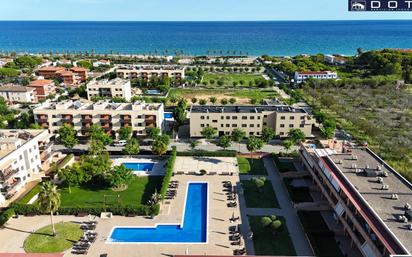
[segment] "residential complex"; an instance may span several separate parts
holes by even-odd
[[[35,117],[35,122],[54,133],[64,124],[71,124],[80,135],[86,135],[91,126],[95,124],[99,125],[109,134],[114,135],[122,127],[131,127],[135,135],[146,135],[146,128],[155,127],[163,129],[164,121],[164,109],[163,104],[147,104],[143,102],[127,103],[112,103],[108,101],[100,101],[95,103],[68,100],[61,102],[47,102],[33,110]]]
[[[37,100],[44,100],[46,99],[48,95],[54,94],[56,93],[56,89],[55,84],[53,80],[41,79],[40,80],[36,80],[31,82],[29,86],[30,87],[35,89]]]
[[[130,101],[131,97],[131,84],[130,80],[126,80],[118,78],[111,80],[106,79],[104,80],[93,80],[87,84],[87,96],[90,101],[95,96],[107,98],[118,97],[124,98],[126,101]]]
[[[30,181],[33,176],[43,170],[47,169],[52,157],[52,153],[49,132],[46,130],[0,130],[0,206],[4,204],[6,200],[12,197],[26,184]]]
[[[297,83],[301,83],[310,78],[315,79],[319,79],[323,80],[328,79],[337,79],[338,77],[337,73],[335,72],[327,71],[323,71],[315,72],[312,71],[308,72],[295,72],[294,79],[295,82]]]
[[[149,79],[152,77],[169,77],[178,80],[185,78],[185,68],[180,66],[165,66],[157,65],[159,66],[147,65],[123,65],[118,67],[116,71],[117,77],[121,78],[132,79],[138,78]]]
[[[86,69],[79,67],[74,67],[69,70],[63,67],[53,66],[47,66],[45,67],[41,67],[37,72],[38,75],[43,77],[46,79],[54,79],[58,78],[62,79],[63,83],[67,85],[73,86],[86,81],[88,77],[88,73]]]
[[[303,144],[300,150],[301,161],[312,176],[313,180],[326,200],[333,210],[336,221],[342,225],[344,233],[352,240],[352,245],[358,249],[361,254],[366,257],[409,256],[412,252],[412,213],[411,209],[412,199],[412,185],[404,178],[367,147],[356,147],[343,141],[331,140],[323,143],[323,148],[317,149],[314,144]]]
[[[330,64],[338,66],[342,66],[346,64],[347,63],[347,59],[338,56],[332,55],[325,55],[324,57],[324,61]]]
[[[14,85],[9,84],[9,85],[0,86],[0,96],[1,96],[7,101],[13,103],[19,102],[24,103],[33,103],[37,102],[36,93],[35,89],[30,87],[26,87],[22,86]]]
[[[260,136],[263,128],[268,127],[274,130],[276,136],[286,137],[290,129],[301,129],[308,138],[312,135],[312,127],[314,120],[305,110],[282,105],[264,106],[196,106],[191,107],[190,116],[190,137],[201,137],[202,130],[206,127],[212,127],[216,129],[219,136],[226,135],[230,135],[233,130],[237,128],[245,131],[248,136]]]

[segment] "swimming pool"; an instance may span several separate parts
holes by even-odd
[[[157,224],[153,227],[114,227],[107,241],[109,243],[207,243],[207,226],[208,204],[208,183],[190,182],[188,186],[186,194],[186,199],[182,223],[180,224]]]
[[[159,95],[162,93],[158,90],[147,90],[146,93],[148,95]]]
[[[173,118],[173,114],[171,113],[164,113],[164,117],[165,119],[169,119]]]
[[[154,163],[123,163],[123,164],[126,168],[131,169],[131,170],[136,172],[143,171],[152,171],[153,167],[154,167]]]

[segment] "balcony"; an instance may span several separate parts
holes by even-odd
[[[100,117],[101,121],[111,121],[111,116],[109,115],[101,115]]]
[[[91,124],[93,117],[90,115],[83,115],[82,118],[83,123],[84,122],[88,122],[89,123],[90,122]]]
[[[71,115],[62,115],[62,121],[69,122],[71,122],[73,120],[73,116]]]
[[[5,193],[6,193],[6,196],[10,194],[14,189],[15,191],[15,189],[21,182],[21,180],[17,178],[18,179],[12,179],[14,180],[10,183],[8,183],[2,184],[5,186],[0,190]]]
[[[39,143],[39,149],[40,151],[44,151],[50,148],[53,144],[53,142],[46,142],[48,143],[43,142],[41,143]]]
[[[130,121],[131,120],[131,116],[129,115],[122,115],[121,118],[122,121]]]
[[[0,181],[6,181],[12,177],[12,176],[18,172],[18,170],[14,169],[13,170],[10,166],[10,168],[5,169],[0,172]]]

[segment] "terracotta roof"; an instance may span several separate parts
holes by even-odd
[[[41,71],[53,71],[55,72],[60,71],[65,69],[64,67],[48,66],[44,67],[42,67],[38,70]]]
[[[63,257],[64,254],[62,253],[51,253],[53,254],[47,253],[0,253],[0,257]]]
[[[71,68],[71,71],[76,72],[82,72],[87,71],[87,69],[80,67],[75,67]]]
[[[63,71],[56,72],[60,75],[63,76],[73,76],[73,73],[70,71],[63,70]]]
[[[1,86],[0,89],[0,91],[5,92],[27,92],[35,90],[32,88],[30,88],[22,86]]]
[[[36,80],[31,82],[30,85],[32,87],[42,87],[50,84],[54,82],[51,80],[43,79],[39,79],[41,80]]]

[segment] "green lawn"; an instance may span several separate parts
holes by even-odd
[[[29,235],[24,242],[24,248],[26,252],[31,253],[55,253],[62,252],[72,247],[72,245],[80,239],[83,234],[79,224],[71,223],[56,223],[55,226],[57,234],[54,238],[52,235],[52,226],[50,225],[42,228],[38,230],[34,233]]]
[[[312,211],[298,211],[298,215],[306,233],[315,252],[315,255],[321,257],[328,257],[332,256],[337,257],[344,257],[338,245],[333,236],[333,232],[330,231],[323,219],[320,212]]]
[[[238,164],[239,166],[239,170],[241,174],[256,175],[267,175],[267,172],[265,166],[264,168],[264,163],[262,159],[253,159],[241,157],[237,157]]]
[[[159,193],[163,177],[159,176],[146,176],[142,177],[134,177],[128,185],[127,190],[120,192],[116,192],[109,188],[102,188],[98,186],[92,187],[94,186],[71,187],[71,194],[68,188],[63,188],[60,190],[61,194],[61,207],[96,207],[103,206],[106,199],[106,205],[114,205],[118,204],[134,206],[138,206],[147,202],[155,191],[156,188]]]
[[[259,192],[254,184],[249,180],[242,180],[241,182],[243,185],[244,191],[244,195],[246,202],[247,208],[280,208],[280,207],[271,183],[270,180],[266,180],[264,187],[262,192]]]
[[[291,185],[291,183],[293,179],[289,178],[284,178],[284,182],[286,186],[289,193],[289,195],[292,201],[296,203],[307,202],[313,202],[313,200],[309,192],[309,189],[307,188],[296,188]]]
[[[23,204],[28,204],[28,203],[35,195],[39,193],[40,189],[39,183],[38,185],[37,185],[30,191],[20,199],[19,198],[18,203]]]
[[[264,78],[262,76],[258,74],[248,73],[212,73],[208,72],[204,74],[203,81],[207,83],[207,85],[216,86],[218,85],[217,81],[222,81],[224,82],[224,86],[229,86],[234,87],[233,83],[237,83],[238,85],[236,86],[249,86],[249,83],[254,83],[255,79],[260,79]],[[243,81],[243,85],[239,85],[241,81]],[[214,81],[214,84],[211,83],[211,81]]]
[[[277,217],[282,221],[283,225],[276,234],[273,234],[272,231],[266,228],[261,226],[260,220],[263,216],[249,216],[249,221],[251,228],[253,232],[253,240],[255,252],[256,255],[277,256],[296,256],[296,253],[286,225],[285,219],[282,217]]]

